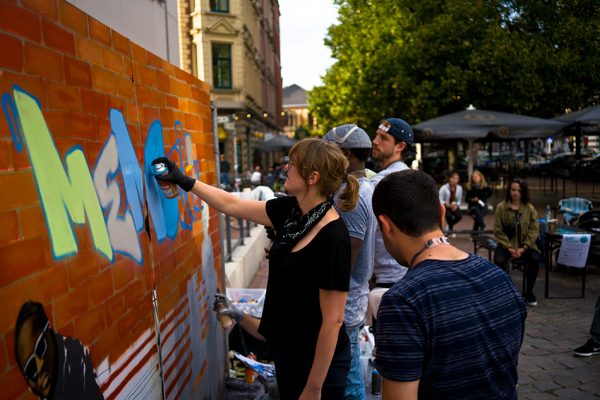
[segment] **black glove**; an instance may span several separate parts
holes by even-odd
[[[244,318],[244,312],[237,308],[226,295],[219,293],[215,293],[215,299],[213,305],[213,310],[220,314],[227,315],[237,322],[241,322]],[[226,308],[220,308],[224,306]]]
[[[159,157],[152,161],[152,165],[159,163],[164,163],[167,167],[169,172],[167,174],[161,175],[156,176],[156,179],[162,181],[172,182],[178,185],[184,190],[188,192],[192,189],[195,183],[195,179],[184,174],[173,161],[165,157]]]

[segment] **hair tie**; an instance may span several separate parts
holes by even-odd
[[[343,178],[344,179],[342,180],[347,182],[348,180],[348,175],[349,174],[345,173]]]

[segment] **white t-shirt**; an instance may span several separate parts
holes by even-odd
[[[250,180],[252,184],[260,185],[258,184],[260,184],[262,180],[262,176],[261,172],[257,171],[254,171],[251,176]]]
[[[375,248],[373,272],[376,278],[376,283],[394,283],[404,277],[408,269],[404,266],[402,266],[389,254],[385,248],[382,235],[378,226],[375,236]],[[408,167],[404,162],[398,161],[391,164],[385,169],[379,172],[376,176],[371,179],[371,183],[374,188],[386,176],[392,173],[408,169]]]

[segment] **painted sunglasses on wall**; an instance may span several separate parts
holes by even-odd
[[[36,354],[40,359],[45,356],[48,346],[46,339],[44,336],[49,327],[49,320],[42,331],[39,335],[35,343],[32,354],[30,356],[24,366],[23,372],[26,378],[34,381],[38,374],[38,368],[35,359]]]

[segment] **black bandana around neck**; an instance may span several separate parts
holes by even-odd
[[[319,204],[309,211],[302,218],[300,206],[297,203],[292,210],[291,214],[286,220],[283,225],[282,232],[279,238],[279,241],[282,246],[291,248],[315,225],[320,221],[332,206],[331,201],[326,201]]]

